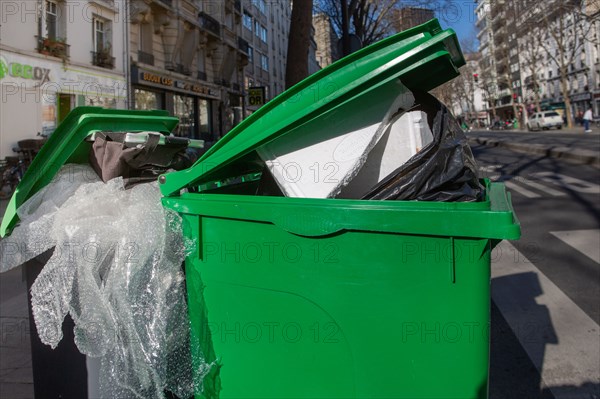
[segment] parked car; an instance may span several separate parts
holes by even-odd
[[[563,124],[563,120],[559,113],[555,111],[544,111],[533,114],[529,119],[527,124],[528,130],[546,130],[552,128],[562,129]]]

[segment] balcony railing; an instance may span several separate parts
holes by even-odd
[[[216,35],[216,36],[220,36],[220,28],[221,30],[220,24],[217,20],[212,17],[204,12],[200,12],[199,15],[199,21],[202,28]]]
[[[238,37],[238,46],[239,50],[246,54],[249,54],[249,43],[241,37]]]
[[[215,81],[214,82],[219,85],[226,87],[230,87],[230,82],[224,79],[215,79]]]
[[[41,54],[48,55],[61,58],[69,58],[69,50],[70,46],[66,43],[64,39],[42,38],[38,43],[38,50]]]
[[[98,52],[91,52],[92,56],[92,64],[100,67],[112,69],[115,67],[115,57],[111,56],[110,52],[104,51]]]
[[[141,51],[138,51],[138,61],[149,65],[154,65],[154,57],[152,54]]]
[[[178,74],[179,73],[186,75],[191,75],[191,70],[187,67],[182,64],[176,64],[175,66],[175,70]]]

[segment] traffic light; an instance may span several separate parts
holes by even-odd
[[[473,74],[474,82],[477,83],[478,83],[478,74],[476,73]]]

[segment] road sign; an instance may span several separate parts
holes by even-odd
[[[266,87],[263,86],[259,87],[250,87],[248,90],[248,102],[250,106],[260,106],[264,104],[265,102],[265,88]]]

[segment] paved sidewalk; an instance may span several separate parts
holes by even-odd
[[[22,266],[5,273],[0,274],[0,398],[21,399],[29,399],[34,397],[31,355],[31,346],[29,332],[29,320],[27,300],[27,286],[22,273]],[[0,202],[0,221],[4,214],[8,201],[3,198]]]

